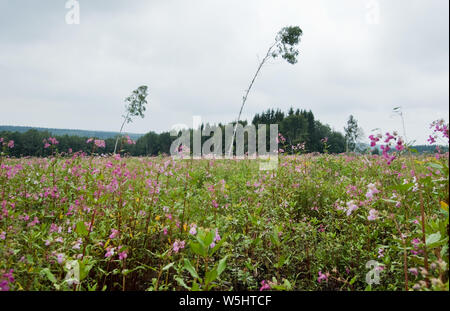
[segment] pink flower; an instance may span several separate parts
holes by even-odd
[[[175,253],[178,253],[179,250],[184,248],[185,246],[185,241],[181,241],[177,240],[173,243],[173,249]]]
[[[397,142],[396,149],[399,151],[401,151],[405,149],[404,144],[403,146],[403,142],[400,138]]]
[[[115,248],[108,247],[107,250],[107,252],[105,254],[105,258],[108,258],[114,255]]]
[[[374,220],[378,219],[379,212],[377,210],[373,209],[372,208],[369,212],[369,215],[367,219],[370,221],[374,221]]]
[[[14,146],[14,141],[12,140],[10,140],[7,145],[9,148],[13,148]]]
[[[80,237],[75,243],[73,247],[71,248],[76,249],[80,249],[80,247],[82,243],[82,239]]]
[[[58,254],[57,255],[57,261],[60,265],[61,264],[64,262],[65,256],[64,254],[60,253]]]
[[[322,281],[326,281],[328,280],[328,276],[327,274],[323,274],[320,270],[318,273],[319,276],[317,280],[320,284]]]
[[[5,233],[4,231],[0,233],[0,240],[5,240],[6,236],[6,231]]]
[[[129,136],[125,136],[126,140],[127,140],[127,144],[130,145],[136,144],[136,142],[132,140]]]
[[[98,148],[105,148],[106,145],[104,140],[95,140],[94,143]]]
[[[119,233],[119,230],[115,229],[111,229],[111,233],[109,237],[110,239],[114,239]]]
[[[368,185],[368,190],[366,194],[366,198],[370,199],[373,198],[373,195],[379,193],[380,191],[376,188],[375,184],[372,184],[372,183]]]
[[[266,280],[262,280],[264,281],[261,281],[261,284],[260,291],[269,290],[270,290],[270,286]]]
[[[119,259],[122,260],[126,259],[127,257],[127,251],[122,251],[124,252],[120,252],[119,255]]]
[[[197,227],[196,224],[191,224],[189,233],[192,235],[196,235],[197,232],[196,227]]]
[[[389,143],[390,140],[395,139],[395,136],[391,135],[388,131],[386,134],[387,138],[385,139],[385,143]]]
[[[418,275],[418,271],[417,268],[409,268],[408,271],[412,274],[416,276]]]
[[[354,200],[350,201],[345,205],[347,205],[346,214],[348,216],[350,216],[352,212],[358,208],[358,206],[354,204]]]
[[[217,242],[221,240],[221,238],[219,234],[218,229],[216,229],[214,240],[214,242]]]

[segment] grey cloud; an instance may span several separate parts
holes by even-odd
[[[293,66],[279,60],[273,61],[262,70],[244,111],[244,118],[268,108],[280,108],[286,111],[290,106],[312,110],[319,119],[342,131],[349,114],[354,114],[367,133],[376,126],[387,130],[397,126],[398,120],[391,117],[392,107],[403,106],[411,136],[424,143],[427,136],[427,124],[437,117],[448,118],[448,1],[397,1],[380,0],[380,25],[367,25],[365,1],[354,0],[348,1],[202,1],[91,1],[81,0],[81,25],[64,24],[64,1],[2,1],[0,6],[0,103],[2,110],[0,124],[28,125],[106,130],[117,130],[123,108],[123,100],[132,89],[142,84],[150,85],[150,104],[146,118],[129,125],[126,131],[139,132],[168,130],[174,123],[192,123],[192,115],[201,115],[206,122],[229,122],[236,118],[241,98],[258,63],[277,32],[282,26],[298,24],[304,29],[299,63]]]

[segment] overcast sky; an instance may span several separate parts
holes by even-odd
[[[279,59],[272,61],[263,68],[255,84],[243,113],[244,119],[269,108],[279,108],[286,111],[291,107],[312,110],[317,119],[342,132],[349,115],[353,114],[368,137],[374,128],[402,131],[400,118],[391,112],[394,107],[401,106],[404,113],[408,138],[424,144],[429,133],[428,123],[439,118],[449,119],[449,0],[316,0],[312,1],[218,0],[80,0],[80,25],[66,25],[66,0],[0,0],[0,125],[14,125],[119,131],[125,99],[136,87],[145,84],[150,88],[149,104],[146,116],[126,126],[125,131],[137,133],[169,130],[174,124],[183,123],[192,126],[192,116],[197,115],[210,122],[229,122],[237,118],[242,96],[262,57],[282,26],[299,25],[303,31],[298,64],[291,65]]]

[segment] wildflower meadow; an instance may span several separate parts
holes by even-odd
[[[121,154],[109,155],[101,154],[106,142],[90,138],[85,144],[94,152],[58,153],[58,140],[51,137],[43,141],[44,147],[52,150],[53,156],[13,158],[7,155],[14,147],[14,142],[0,138],[3,150],[0,162],[0,291],[40,290],[95,291],[165,291],[182,290],[203,291],[216,290],[285,291],[448,290],[448,210],[449,184],[448,153],[417,155],[397,133],[369,136],[373,147],[381,144],[382,155],[347,153],[336,154],[300,153],[289,155],[279,154],[277,169],[260,171],[258,161],[251,159],[175,159],[171,157],[127,157]],[[448,140],[448,125],[438,120],[432,126],[431,144],[439,137]]]

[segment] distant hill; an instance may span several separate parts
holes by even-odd
[[[69,136],[90,137],[95,137],[100,139],[104,139],[113,138],[118,134],[118,132],[96,131],[85,130],[67,129],[42,128],[38,127],[16,126],[4,126],[0,125],[0,132],[4,131],[15,132],[23,133],[29,130],[34,129],[39,131],[43,131],[49,132],[53,135],[58,136],[68,135]],[[131,139],[136,140],[145,134],[128,133],[124,133],[125,135],[129,135]]]

